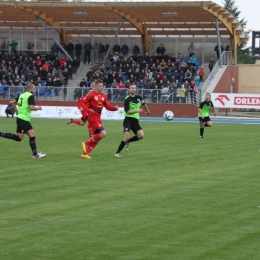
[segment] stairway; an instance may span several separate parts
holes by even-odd
[[[67,86],[68,88],[68,101],[74,101],[74,96],[73,98],[74,92],[74,90],[77,86],[81,82],[83,78],[86,79],[86,75],[89,70],[91,67],[91,65],[87,64],[81,63],[79,68],[76,73],[77,74],[73,74],[73,76],[71,80],[70,79]]]

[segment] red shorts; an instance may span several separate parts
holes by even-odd
[[[103,130],[105,130],[103,126],[102,127],[102,122],[99,120],[89,120],[88,122],[88,126],[89,134],[91,135],[100,133]]]
[[[81,112],[82,116],[81,119],[83,122],[87,122],[88,116],[88,112],[84,110],[82,111]]]

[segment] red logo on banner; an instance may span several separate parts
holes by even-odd
[[[220,95],[214,100],[218,100],[224,107],[225,103],[224,100],[230,101],[229,97],[225,95]]]
[[[252,106],[260,106],[260,98],[258,97],[235,97],[234,100],[234,105],[244,105],[249,106],[247,105]]]

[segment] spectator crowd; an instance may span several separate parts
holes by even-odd
[[[97,50],[94,56],[94,63],[86,75],[86,79],[83,79],[75,90],[74,99],[79,98],[82,93],[81,88],[86,88],[86,93],[88,88],[96,79],[102,79],[104,83],[104,87],[107,89],[107,93],[109,100],[116,101],[123,101],[127,93],[126,89],[131,83],[135,83],[139,93],[144,98],[150,97],[153,102],[160,102],[186,103],[188,98],[191,103],[196,103],[196,96],[197,88],[203,79],[204,73],[204,69],[201,62],[197,60],[195,53],[195,47],[192,42],[187,51],[187,55],[179,53],[177,56],[173,55],[169,56],[163,45],[159,44],[155,53],[150,56],[148,53],[142,56],[139,46],[135,44],[131,53],[129,46],[125,43],[121,46],[116,42],[112,49],[114,54],[109,58],[103,63],[99,58]],[[92,50],[92,46],[88,40],[86,41],[90,52]],[[83,62],[91,63],[88,59]],[[96,42],[95,45],[101,44]],[[100,50],[101,48],[95,47]]]
[[[59,94],[59,93],[62,88],[64,95],[64,101],[67,93],[66,87],[69,81],[80,66],[80,62],[77,56],[73,57],[72,56],[75,46],[70,42],[67,47],[63,41],[62,46],[71,54],[72,61],[64,55],[63,51],[55,42],[52,46],[50,51],[43,55],[42,55],[37,52],[29,54],[25,52],[22,53],[14,49],[10,52],[0,53],[0,97],[17,98],[15,97],[24,91],[24,87],[30,82],[36,86],[37,91],[36,95],[54,96]],[[72,52],[70,52],[70,43],[74,46]]]

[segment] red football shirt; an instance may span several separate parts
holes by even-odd
[[[91,121],[96,119],[100,120],[101,110],[102,112],[103,107],[110,111],[116,111],[117,109],[109,103],[109,102],[106,95],[104,93],[100,92],[93,91],[87,95],[85,100],[81,102],[82,108],[88,112],[91,109],[95,111],[94,113],[89,113],[89,120],[91,120]]]

